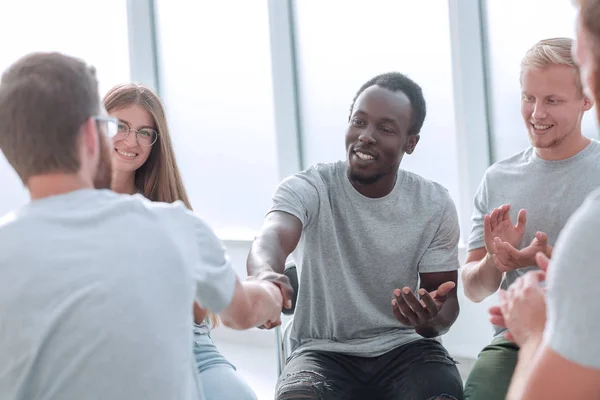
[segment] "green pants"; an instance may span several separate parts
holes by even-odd
[[[508,341],[502,337],[497,337],[492,342],[481,351],[475,364],[466,381],[464,392],[465,400],[504,400],[506,396],[511,379],[518,360],[518,353],[519,347],[514,343]]]

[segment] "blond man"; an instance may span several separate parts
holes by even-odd
[[[469,239],[467,260],[462,272],[465,295],[478,303],[501,288],[506,289],[527,271],[536,268],[535,254],[541,251],[550,257],[552,247],[568,218],[583,202],[587,195],[600,185],[600,143],[585,137],[581,130],[582,117],[593,105],[593,101],[584,95],[578,69],[571,56],[573,41],[564,37],[539,41],[526,54],[521,64],[522,114],[531,144],[528,149],[493,165],[486,171],[474,200],[473,224]],[[494,326],[494,337],[491,344],[482,350],[465,385],[465,399],[504,399],[518,358],[519,346],[510,341],[511,337],[504,327]]]

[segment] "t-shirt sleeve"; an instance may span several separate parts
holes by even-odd
[[[467,246],[467,251],[471,251],[480,248],[485,247],[484,236],[484,216],[489,213],[488,206],[487,179],[487,173],[486,173],[479,186],[474,198],[474,206],[471,219],[472,219],[472,224]]]
[[[458,244],[460,236],[460,231],[457,211],[454,203],[448,194],[446,202],[441,218],[439,226],[433,239],[420,261],[418,268],[420,273],[444,272],[459,269],[458,250]]]
[[[272,206],[269,212],[282,211],[290,214],[298,218],[301,222],[304,228],[312,223],[317,217],[318,211],[319,197],[318,192],[316,187],[317,183],[314,177],[310,173],[305,171],[286,178],[280,183],[273,197],[273,201]]]
[[[600,303],[597,298],[597,287],[600,280],[600,259],[596,234],[600,225],[600,192],[596,191],[591,195],[569,220],[558,238],[548,273],[547,310],[548,318],[544,335],[546,343],[556,352],[570,361],[589,367],[600,369],[600,347],[596,345],[600,328]]]
[[[233,297],[237,276],[235,271],[231,265],[224,246],[220,239],[218,239],[210,227],[201,219],[194,215],[194,233],[199,256],[193,270],[194,278],[196,282],[196,298],[201,307],[206,308],[217,314],[227,308]]]

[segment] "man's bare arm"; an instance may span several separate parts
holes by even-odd
[[[497,269],[491,256],[485,248],[479,248],[468,252],[466,262],[461,271],[465,295],[471,300],[475,302],[480,302],[497,291],[501,284],[503,273]]]

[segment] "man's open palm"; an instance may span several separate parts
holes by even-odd
[[[526,220],[526,211],[523,209],[519,211],[517,219],[517,224],[513,225],[510,216],[510,204],[505,204],[493,210],[491,214],[484,216],[484,236],[485,246],[488,253],[492,254],[496,254],[496,247],[494,241],[495,238],[500,238],[503,242],[507,242],[514,247],[518,248],[521,242],[525,230]]]

